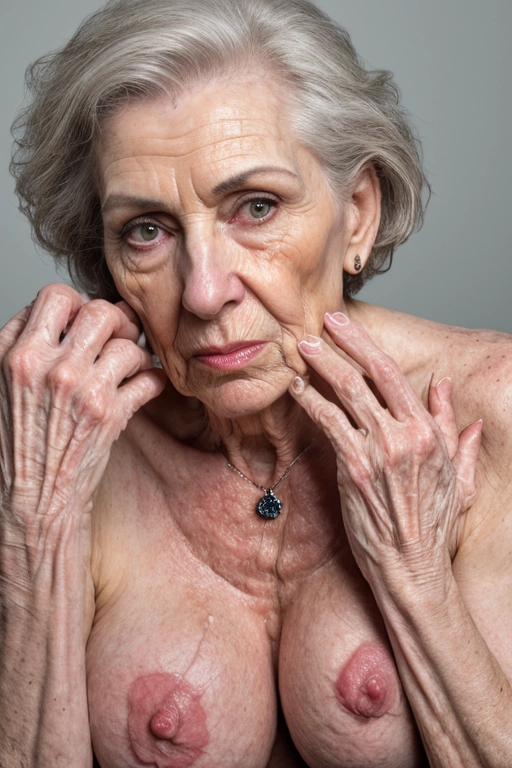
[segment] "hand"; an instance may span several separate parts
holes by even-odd
[[[150,355],[137,345],[141,327],[135,314],[123,301],[115,306],[101,300],[87,301],[69,286],[55,284],[43,289],[33,304],[20,312],[0,331],[0,401],[0,489],[4,509],[9,509],[18,521],[26,523],[43,515],[52,517],[70,506],[87,508],[107,463],[111,446],[134,413],[145,403],[160,393],[165,383],[164,372],[153,368]]]
[[[320,339],[305,340],[299,343],[299,348],[308,365],[330,385],[338,403],[329,401],[312,386],[297,378],[291,385],[290,392],[329,438],[336,453],[343,519],[352,551],[363,574],[370,582],[391,569],[405,569],[416,578],[436,580],[438,567],[450,567],[457,548],[459,521],[475,498],[474,472],[480,444],[481,422],[472,423],[459,434],[450,400],[451,382],[446,378],[429,390],[429,412],[425,409],[394,361],[377,347],[363,329],[340,313],[325,316],[325,325],[334,342],[349,358],[344,357]]]

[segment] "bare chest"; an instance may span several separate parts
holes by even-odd
[[[154,764],[161,768],[184,768],[188,766],[304,766],[294,742],[307,757],[307,765],[338,765],[348,733],[368,733],[368,717],[349,712],[336,685],[341,671],[359,646],[378,647],[388,685],[387,709],[369,720],[383,750],[400,739],[414,755],[415,736],[378,613],[353,562],[342,529],[336,483],[308,482],[282,491],[283,511],[280,520],[264,521],[253,511],[260,492],[231,477],[203,467],[201,482],[190,483],[185,470],[172,491],[128,473],[118,522],[103,527],[101,580],[96,618],[88,648],[89,695],[93,741],[102,768]],[[309,510],[308,515],[294,513],[299,503]],[[279,738],[279,723],[286,722],[284,741]],[[276,749],[285,749],[281,764],[276,761]],[[307,754],[308,743],[316,743],[314,755]],[[398,722],[403,733],[392,735]],[[371,754],[363,765],[373,766]]]

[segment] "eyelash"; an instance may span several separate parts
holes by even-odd
[[[138,249],[147,249],[156,243],[160,238],[148,241],[147,244],[141,242],[133,243],[129,243],[129,235],[139,227],[146,225],[152,226],[165,233],[170,236],[174,234],[172,231],[162,226],[162,224],[150,217],[142,217],[128,222],[122,229],[120,233],[120,239],[126,242],[131,247]]]
[[[151,247],[160,240],[160,237],[149,241],[145,244],[141,242],[133,243],[129,243],[129,237],[131,233],[139,227],[146,225],[153,226],[171,237],[177,233],[162,226],[158,221],[150,217],[142,217],[128,222],[122,229],[120,233],[120,239],[127,243],[130,247],[141,250],[145,250]],[[252,225],[259,226],[266,222],[272,215],[279,202],[276,198],[261,194],[256,194],[240,201],[233,216],[230,220],[232,223],[239,216],[244,208],[255,202],[262,202],[270,206],[270,211],[264,216],[260,218],[256,217],[251,217]]]
[[[254,194],[254,195],[241,200],[238,204],[236,211],[231,221],[235,220],[245,207],[255,202],[262,202],[268,204],[271,209],[268,214],[260,218],[252,217],[252,222],[257,226],[261,225],[269,219],[273,214],[274,210],[279,204],[279,200],[274,197],[263,194]]]

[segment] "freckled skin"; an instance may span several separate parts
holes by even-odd
[[[341,699],[344,706],[356,715],[367,718],[380,717],[388,712],[393,704],[396,697],[396,687],[393,663],[386,649],[379,643],[374,641],[363,644],[355,651],[341,671],[336,682],[336,690]]]
[[[165,768],[189,768],[202,754],[209,741],[205,712],[200,702],[201,694],[178,674],[154,673],[136,678],[128,693],[128,732],[132,749],[136,757],[144,764]]]

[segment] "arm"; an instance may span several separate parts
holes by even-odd
[[[106,465],[111,445],[136,409],[163,389],[162,373],[151,370],[151,358],[135,344],[139,331],[132,312],[100,301],[87,302],[68,286],[51,286],[42,290],[33,306],[16,316],[0,333],[1,386],[0,453],[0,708],[0,765],[4,768],[89,768],[92,764],[85,677],[85,647],[94,608],[90,567],[90,514],[93,494]]]
[[[387,628],[404,688],[418,725],[432,768],[505,768],[510,765],[512,752],[512,694],[510,683],[471,616],[453,574],[452,560],[460,544],[464,514],[474,500],[474,469],[479,448],[481,425],[478,421],[458,435],[450,402],[450,382],[446,380],[430,390],[429,412],[425,410],[392,360],[376,348],[362,329],[342,318],[339,326],[326,315],[326,326],[336,344],[345,351],[356,365],[350,364],[323,342],[316,346],[302,346],[301,351],[311,368],[332,386],[334,403],[321,396],[314,387],[297,384],[290,391],[331,439],[338,458],[338,475],[344,523],[355,559],[372,589]],[[380,393],[378,400],[358,370],[359,365]]]

